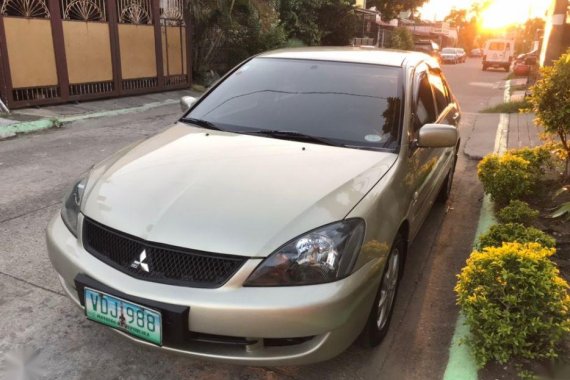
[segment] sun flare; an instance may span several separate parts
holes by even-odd
[[[513,24],[523,24],[529,17],[530,10],[528,4],[525,6],[525,1],[499,0],[494,0],[489,7],[482,12],[481,19],[483,28],[488,29],[501,29]]]

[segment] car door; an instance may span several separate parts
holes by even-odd
[[[429,79],[429,71],[427,65],[423,64],[416,70],[413,87],[412,118],[409,136],[409,144],[410,148],[408,156],[409,164],[409,172],[406,178],[410,183],[414,190],[409,216],[411,235],[415,236],[421,225],[431,206],[429,196],[431,189],[430,185],[438,156],[437,149],[424,148],[417,146],[417,141],[420,129],[427,124],[434,123],[437,119],[437,112],[435,100],[431,85]]]
[[[431,123],[435,123],[453,125],[457,127],[460,121],[460,112],[450,91],[440,71],[436,69],[431,69],[426,66],[418,72],[415,78],[412,120],[412,130],[410,136],[410,147],[409,162],[415,190],[412,199],[410,222],[413,234],[415,234],[430,211],[448,172],[454,163],[455,148],[423,148],[416,145],[419,132],[424,125]]]
[[[433,92],[436,105],[437,113],[436,123],[455,126],[457,128],[459,127],[460,117],[460,111],[454,98],[449,89],[441,71],[437,69],[431,69],[428,74],[431,87]],[[436,155],[437,161],[435,165],[434,172],[430,186],[430,203],[433,204],[445,179],[451,168],[455,163],[457,151],[456,147],[450,147],[448,148],[441,148],[433,151]]]

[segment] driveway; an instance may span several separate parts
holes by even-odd
[[[447,362],[449,346],[457,316],[453,290],[455,277],[470,252],[481,204],[482,190],[476,178],[475,163],[460,156],[452,197],[447,205],[436,206],[431,213],[410,252],[390,331],[382,345],[373,351],[354,345],[342,355],[328,362],[302,367],[270,368],[241,367],[169,355],[132,344],[106,328],[87,321],[79,310],[65,297],[47,257],[44,239],[44,230],[50,217],[58,211],[63,193],[75,178],[92,165],[123,146],[166,128],[178,115],[178,106],[165,106],[140,113],[76,122],[61,128],[0,142],[0,358],[4,369],[16,360],[26,360],[42,378],[77,379],[105,378],[142,379],[441,379]],[[502,90],[495,85],[507,75],[502,72],[481,72],[478,61],[470,60],[465,64],[443,67],[466,115],[461,130],[470,130],[468,115],[486,106],[491,99],[502,97]]]

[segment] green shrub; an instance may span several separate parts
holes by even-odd
[[[555,137],[555,140],[560,141],[565,153],[565,175],[570,178],[570,65],[570,48],[566,53],[561,55],[559,59],[553,62],[553,65],[547,66],[540,69],[540,77],[531,90],[530,102],[536,115],[537,123],[541,125],[546,134]]]
[[[506,205],[510,200],[519,199],[532,193],[538,179],[530,167],[529,161],[509,153],[505,153],[502,157],[495,154],[486,155],[478,165],[478,175],[484,187],[485,193],[488,193],[495,202],[500,205]]]
[[[499,247],[504,243],[508,242],[529,243],[538,243],[545,247],[551,248],[555,247],[556,242],[554,238],[540,230],[533,227],[525,227],[524,225],[517,223],[508,223],[504,224],[497,224],[490,227],[489,231],[481,235],[478,240],[477,249],[481,250],[487,247]]]
[[[534,171],[536,175],[540,175],[544,173],[546,167],[552,167],[553,163],[551,153],[547,146],[538,146],[533,148],[527,147],[511,150],[508,152],[513,155],[524,159],[529,162],[529,168]]]
[[[471,335],[464,340],[471,347],[477,362],[481,367],[490,361],[497,361],[503,364],[512,358],[523,359],[557,358],[560,341],[570,332],[570,297],[568,293],[569,286],[559,275],[559,271],[549,257],[556,251],[533,243],[527,244],[509,243],[497,248],[487,248],[482,252],[473,252],[458,277],[458,282],[455,288],[458,304],[464,313]]]
[[[530,225],[539,215],[539,211],[532,208],[525,202],[517,200],[511,200],[509,204],[497,213],[497,219],[502,223],[518,223],[522,224],[526,226]]]

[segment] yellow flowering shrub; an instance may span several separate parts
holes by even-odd
[[[536,171],[532,169],[531,163],[527,160],[517,155],[506,153],[501,156],[494,154],[490,154],[484,157],[478,165],[478,176],[483,185],[485,193],[488,193],[494,201],[500,205],[506,205],[511,200],[518,199],[530,195],[533,191],[538,179]]]
[[[570,297],[568,293],[569,285],[560,277],[558,269],[549,257],[555,253],[555,249],[544,247],[537,243],[506,243],[499,247],[487,247],[482,252],[474,251],[459,275],[456,287],[457,301],[465,316],[471,332],[466,342],[471,347],[478,364],[483,367],[488,361],[496,361],[503,364],[512,358],[539,359],[557,357],[561,340],[570,332]]]

